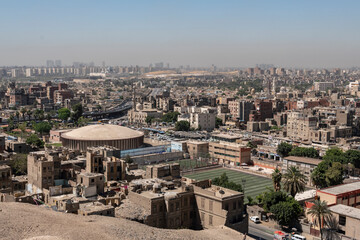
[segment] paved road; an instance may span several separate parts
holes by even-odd
[[[273,240],[273,230],[260,224],[256,224],[250,221],[249,222],[249,231],[248,235],[258,240]]]

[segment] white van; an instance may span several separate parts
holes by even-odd
[[[260,218],[257,216],[256,216],[249,217],[251,218],[249,219],[255,223],[260,223]]]
[[[294,240],[306,240],[306,237],[296,234],[294,234],[291,239]]]

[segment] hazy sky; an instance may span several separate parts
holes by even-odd
[[[74,61],[88,62],[93,61],[99,65],[103,60],[108,65],[147,65],[158,61],[168,62],[173,66],[183,65],[204,66],[212,65],[244,67],[265,63],[288,67],[343,67],[360,66],[360,0],[309,0],[295,1],[261,0],[235,1],[225,0],[169,0],[157,1],[149,0],[115,1],[69,0],[52,1],[20,0],[2,0],[0,4],[0,65],[45,65],[46,59],[61,59],[64,64],[70,64]]]

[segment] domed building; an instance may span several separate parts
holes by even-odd
[[[101,146],[107,145],[115,147],[121,150],[132,149],[140,147],[143,143],[144,139],[144,134],[139,131],[133,130],[129,128],[116,125],[106,124],[97,124],[95,125],[91,125],[72,130],[61,135],[61,141],[63,146],[75,150],[86,151],[88,147]]]

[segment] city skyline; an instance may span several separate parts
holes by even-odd
[[[213,64],[219,67],[250,67],[263,62],[285,67],[311,68],[360,67],[360,33],[355,30],[360,19],[356,11],[360,4],[355,1],[338,2],[334,1],[304,1],[298,3],[283,1],[226,1],[226,3],[217,1],[178,2],[158,1],[140,1],[128,3],[119,3],[115,1],[107,1],[103,6],[94,1],[63,1],[58,3],[41,1],[22,2],[20,7],[19,2],[7,2],[2,5],[4,10],[1,18],[2,37],[0,50],[2,54],[0,66],[44,65],[47,59],[61,59],[64,66],[76,62],[94,62],[99,66],[103,60],[108,65],[140,65],[145,66],[155,62],[169,62],[171,66],[190,65],[196,67],[209,67]]]

